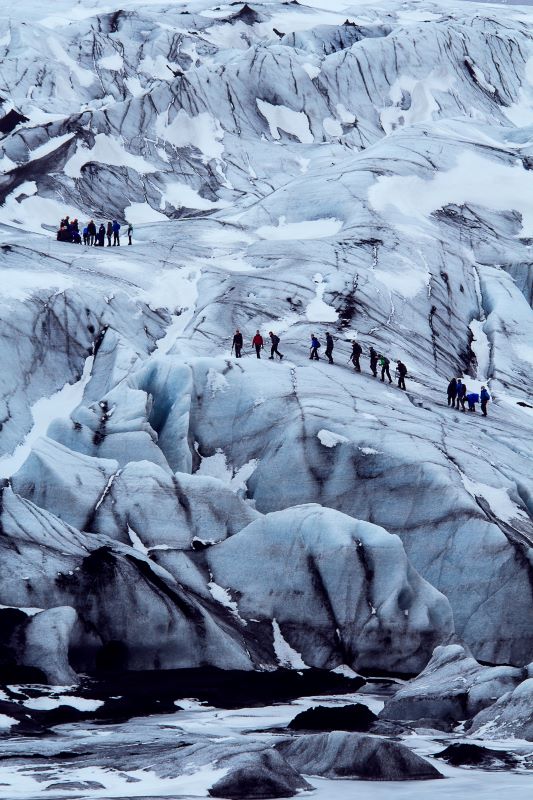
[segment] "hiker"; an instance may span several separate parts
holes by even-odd
[[[77,218],[75,218],[72,222],[70,226],[71,234],[72,232],[73,236],[77,233],[79,234],[79,226]]]
[[[447,392],[448,406],[455,407],[455,402],[457,397],[458,391],[458,383],[456,378],[452,378],[449,383],[447,388]]]
[[[370,357],[370,368],[372,372],[374,377],[377,377],[377,372],[378,358],[379,358],[378,354],[373,347],[370,347],[369,355]]]
[[[243,338],[242,334],[238,328],[233,337],[232,348],[232,352],[235,348],[235,354],[236,358],[241,358],[241,353],[243,345]]]
[[[111,245],[111,241],[113,229],[111,221],[108,221],[106,231],[107,242],[107,246],[110,247]]]
[[[475,404],[479,402],[479,394],[474,392],[466,394],[466,399],[468,403],[468,409],[471,413],[476,411]]]
[[[280,342],[280,338],[271,331],[269,334],[272,343],[271,350],[271,355],[268,359],[273,360],[274,358],[274,354],[278,355],[281,362],[283,355],[278,350],[278,346]]]
[[[120,227],[121,227],[117,220],[113,220],[112,228],[113,234],[113,246],[120,246],[120,240],[119,235]]]
[[[402,390],[406,390],[405,379],[407,372],[407,368],[405,364],[401,360],[397,360],[397,366],[396,370],[398,377],[398,387],[402,389]]]
[[[352,340],[352,351],[349,359],[353,364],[356,371],[361,372],[360,361],[360,357],[362,353],[362,347],[356,340]]]
[[[97,239],[94,243],[98,245],[104,248],[105,244],[105,227],[103,223],[101,223],[98,230]]]
[[[490,395],[488,391],[484,385],[481,388],[480,396],[481,404],[481,408],[483,416],[487,417],[487,404],[491,399]]]
[[[465,385],[464,381],[457,380],[457,409],[459,409],[459,403],[461,404],[461,408],[463,412],[465,412],[465,408],[467,389],[466,385]]]
[[[57,241],[61,241],[63,242],[71,240],[68,232],[68,229],[63,225],[62,224],[57,232]]]
[[[260,352],[264,345],[263,338],[260,334],[259,330],[257,330],[255,336],[253,337],[252,344],[255,347],[257,358],[260,359]]]
[[[128,223],[127,233],[128,239],[128,245],[132,245],[132,241],[133,227],[131,223]]]
[[[310,360],[319,360],[318,350],[321,346],[320,342],[314,334],[311,334],[311,343]]]
[[[326,335],[326,347],[325,354],[328,359],[330,364],[335,364],[332,357],[332,353],[334,348],[334,342],[332,337],[330,333],[326,331],[325,337]]]
[[[77,244],[81,244],[81,237],[79,231],[80,230],[75,230],[72,236],[72,239],[73,243]]]
[[[95,244],[96,234],[96,226],[92,218],[87,225],[88,237],[88,242],[91,246]]]
[[[88,244],[89,239],[88,230],[88,226],[86,225],[83,229],[82,235],[83,237],[83,244],[86,245]]]
[[[381,366],[381,382],[384,382],[385,376],[386,374],[389,380],[389,383],[392,383],[392,379],[390,373],[390,360],[385,356],[380,353],[378,357],[379,361],[379,365]]]

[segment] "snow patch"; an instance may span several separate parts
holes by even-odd
[[[235,618],[243,625],[247,625],[246,620],[242,619],[239,613],[237,603],[233,601],[228,590],[220,586],[211,580],[207,585],[212,596],[215,600],[228,609]]]
[[[130,153],[125,150],[123,140],[114,136],[100,133],[95,136],[94,144],[91,149],[79,143],[75,154],[65,163],[64,172],[68,177],[77,178],[81,177],[81,167],[90,162],[96,162],[113,166],[122,166],[130,168],[142,175],[155,172],[157,168],[148,162],[141,156]]]
[[[303,660],[300,654],[290,646],[283,636],[276,618],[272,620],[273,636],[273,643],[274,651],[280,666],[292,669],[307,669],[308,667]]]
[[[316,297],[307,305],[306,312],[307,319],[311,322],[337,322],[338,318],[338,313],[333,307],[328,305],[323,299],[324,292],[326,287],[323,281],[323,277],[320,273],[316,273],[313,278],[316,285]]]
[[[462,483],[469,494],[474,498],[479,497],[483,498],[488,504],[493,514],[498,518],[505,522],[510,523],[514,520],[519,519],[529,520],[528,515],[518,506],[514,503],[510,497],[507,489],[503,488],[496,488],[486,484],[472,480],[463,473],[461,473]]]
[[[269,240],[304,240],[322,238],[335,235],[342,228],[343,222],[335,218],[320,219],[290,223],[285,223],[285,216],[279,217],[277,226],[263,226],[257,229],[257,235],[261,238]]]
[[[321,443],[323,445],[329,448],[332,448],[341,443],[346,443],[350,441],[348,438],[339,434],[333,432],[326,429],[322,429],[317,433],[317,437]]]
[[[194,147],[201,151],[204,162],[214,159],[220,159],[224,151],[223,138],[224,132],[219,121],[206,111],[193,117],[188,115],[184,110],[180,109],[170,124],[168,120],[168,113],[158,115],[156,122],[156,132],[157,136],[178,148],[185,147]]]
[[[267,120],[272,138],[276,140],[280,139],[280,130],[294,136],[302,143],[314,143],[314,138],[310,130],[309,119],[304,111],[298,112],[281,105],[273,105],[265,101],[258,98],[256,102],[260,112],[263,116]]]
[[[0,478],[8,478],[20,468],[29,455],[34,444],[40,437],[45,436],[49,425],[54,419],[61,418],[66,419],[81,403],[85,388],[91,376],[91,372],[94,360],[94,356],[89,356],[85,362],[83,372],[79,380],[73,384],[67,383],[57,392],[48,398],[42,397],[32,406],[31,411],[34,422],[33,426],[22,443],[18,445],[12,454],[0,458]]]

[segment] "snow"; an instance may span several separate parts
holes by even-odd
[[[342,223],[339,219],[332,218],[295,222],[291,223],[286,221],[286,217],[282,216],[278,218],[278,225],[274,226],[262,226],[257,229],[257,235],[261,238],[271,240],[315,239],[325,237],[333,236],[340,231],[342,227]]]
[[[143,174],[155,172],[156,168],[141,156],[130,153],[125,150],[124,143],[119,137],[98,133],[94,139],[94,145],[90,148],[78,145],[77,151],[66,163],[64,167],[65,174],[72,178],[80,178],[81,170],[84,165],[92,161],[113,166],[124,166]]]
[[[247,622],[240,617],[237,603],[232,599],[228,590],[220,586],[213,581],[209,581],[207,585],[210,592],[213,598],[222,605],[229,609],[233,616],[242,624],[246,626]]]
[[[0,730],[6,731],[11,729],[15,725],[19,724],[19,721],[8,716],[4,714],[0,714]]]
[[[292,669],[307,669],[307,666],[298,652],[293,649],[283,636],[279,625],[276,619],[272,619],[273,641],[274,650],[280,666]]]
[[[316,285],[316,297],[307,305],[306,312],[307,319],[311,322],[330,322],[335,323],[338,319],[338,313],[334,308],[326,303],[323,298],[326,287],[321,273],[316,273],[312,279]]]
[[[98,63],[101,68],[116,71],[123,69],[123,59],[119,52],[116,51],[112,54],[101,58]]]
[[[53,137],[46,142],[31,151],[30,160],[35,160],[49,154],[60,147],[60,146],[74,137],[74,133],[67,133],[58,137]]]
[[[527,520],[529,515],[514,502],[509,495],[508,490],[502,487],[498,488],[473,480],[462,474],[462,482],[466,489],[473,498],[480,497],[487,502],[491,510],[497,518],[509,523],[520,519]]]
[[[66,705],[75,708],[80,711],[95,711],[99,708],[104,705],[104,701],[91,699],[68,695],[61,695],[57,696],[44,696],[32,698],[23,701],[22,704],[28,709],[45,711],[55,709],[62,705]]]
[[[3,456],[0,460],[0,477],[7,478],[14,474],[26,460],[33,446],[38,439],[46,435],[49,424],[58,417],[68,418],[74,409],[80,404],[86,385],[90,379],[94,358],[90,355],[85,362],[83,372],[79,380],[73,384],[67,383],[52,396],[40,398],[31,408],[33,427],[22,442],[17,447],[12,454]]]
[[[124,210],[124,217],[126,220],[134,225],[161,221],[168,219],[165,215],[151,207],[147,202],[132,202]]]
[[[258,98],[257,103],[260,113],[264,116],[268,123],[271,136],[276,140],[280,139],[280,129],[286,133],[290,134],[297,138],[301,143],[314,143],[314,138],[311,132],[307,115],[303,112],[298,112],[281,105],[274,105]]]
[[[317,436],[322,445],[329,448],[335,447],[337,444],[350,442],[348,441],[350,440],[346,437],[328,430],[322,428],[317,434]]]
[[[464,152],[459,155],[456,165],[452,169],[436,174],[432,180],[426,180],[416,176],[379,177],[369,190],[368,195],[369,202],[376,211],[388,213],[392,207],[404,218],[426,219],[435,211],[453,203],[458,205],[475,204],[496,211],[517,210],[522,216],[522,236],[533,236],[533,172],[525,170],[521,162],[511,166],[471,152]]]
[[[37,195],[37,184],[33,181],[25,181],[10,193],[0,207],[0,221],[18,228],[42,233],[42,225],[58,227],[60,219],[64,217],[66,212],[73,218],[82,218],[81,212],[58,200]]]
[[[90,71],[81,67],[64,49],[55,36],[50,36],[47,40],[49,48],[57,61],[67,66],[70,71],[74,74],[79,83],[83,87],[89,87],[95,80],[95,75]]]
[[[220,201],[210,201],[200,196],[197,191],[185,184],[177,182],[167,184],[161,196],[160,208],[164,209],[167,202],[176,208],[189,208],[201,210],[209,210],[226,207],[227,203]]]
[[[180,109],[171,122],[168,122],[168,113],[158,115],[156,122],[156,134],[162,139],[179,148],[188,147],[194,147],[201,151],[205,162],[214,159],[220,159],[224,152],[223,137],[224,133],[219,121],[206,111],[195,116],[189,116],[184,109]]]

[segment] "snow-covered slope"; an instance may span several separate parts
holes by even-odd
[[[89,671],[105,662],[136,669],[207,664],[244,669],[282,665],[421,670],[435,647],[456,633],[482,662],[525,664],[533,659],[533,547],[531,249],[533,242],[533,13],[529,9],[454,2],[311,3],[277,1],[216,6],[207,0],[173,3],[55,3],[53,10],[24,0],[1,10],[0,226],[1,271],[0,473],[6,481],[1,516],[0,602],[3,606],[59,610],[33,627],[40,631],[62,619],[57,646],[75,669]],[[99,222],[114,218],[135,224],[133,247],[108,250],[55,242],[56,223],[66,214]],[[492,395],[488,418],[448,409],[445,390],[451,376],[464,376],[469,389],[487,383]],[[408,366],[407,392],[371,377],[367,355],[370,345]],[[256,329],[281,335],[282,363],[251,358],[249,344]],[[333,332],[335,365],[307,360],[310,333]],[[19,629],[13,633],[21,663],[47,671],[50,653],[41,663]],[[364,350],[362,375],[346,363],[356,335]],[[246,334],[246,358],[234,359],[230,341],[237,326]]]

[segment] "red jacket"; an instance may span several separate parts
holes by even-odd
[[[253,339],[252,342],[253,346],[261,345],[262,347],[263,343],[264,345],[263,338],[260,334],[256,334]]]

